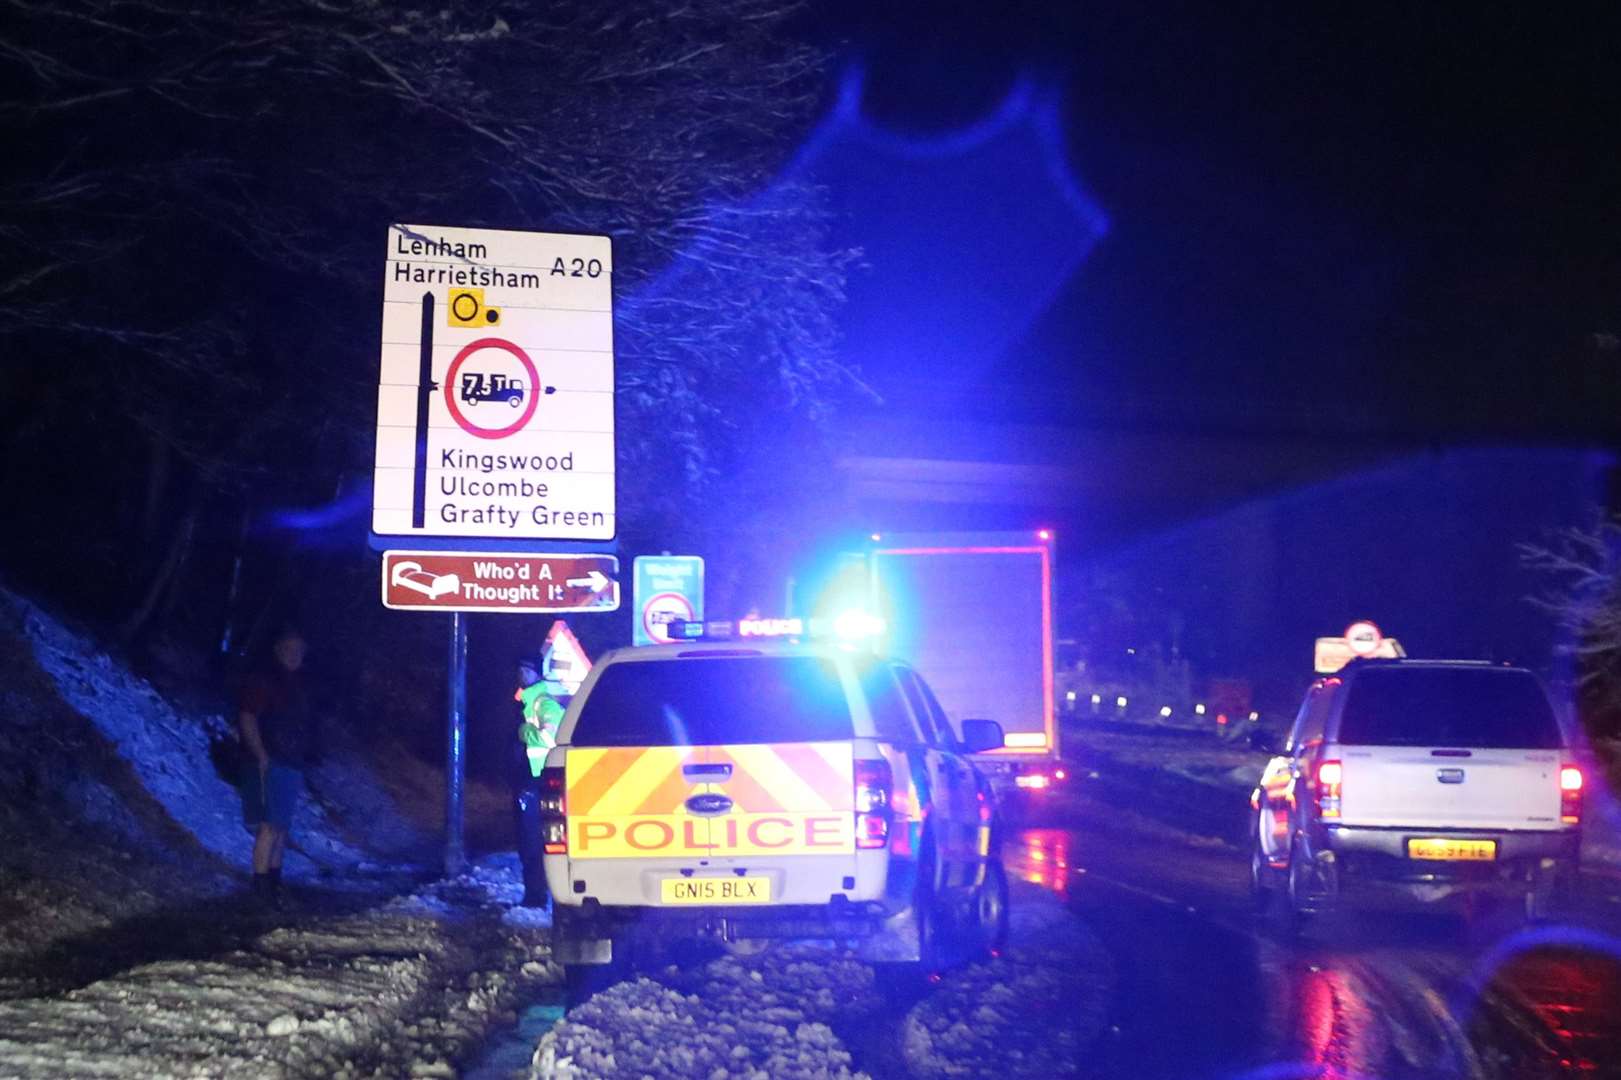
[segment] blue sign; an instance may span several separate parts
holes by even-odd
[[[704,618],[703,558],[695,556],[665,556],[636,556],[633,565],[633,594],[636,617],[633,629],[633,645],[669,644],[670,639],[664,628],[673,620],[700,621]]]

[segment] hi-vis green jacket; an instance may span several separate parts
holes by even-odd
[[[519,738],[523,744],[532,777],[540,777],[547,753],[556,743],[557,733],[564,715],[564,708],[548,693],[544,680],[530,686],[519,688],[514,698],[521,703],[524,719],[519,728]]]

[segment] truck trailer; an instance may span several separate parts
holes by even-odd
[[[1016,532],[873,534],[868,548],[856,555],[864,581],[864,607],[881,621],[878,648],[913,665],[935,691],[954,726],[967,719],[988,719],[1002,726],[1004,745],[978,755],[1003,797],[1022,796],[1015,804],[1043,797],[1064,780],[1054,702],[1054,542],[1049,529]]]

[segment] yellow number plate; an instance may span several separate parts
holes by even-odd
[[[1496,841],[1440,838],[1409,838],[1408,843],[1408,856],[1413,859],[1444,861],[1491,861],[1496,859]]]
[[[667,878],[661,880],[661,899],[664,904],[722,905],[770,903],[771,899],[770,878],[706,877],[702,878]]]

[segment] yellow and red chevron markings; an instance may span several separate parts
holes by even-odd
[[[565,761],[569,851],[573,859],[758,854],[840,854],[854,851],[851,745],[846,742],[689,747],[571,748]],[[698,794],[724,795],[732,806],[716,814],[694,814],[686,801]],[[710,766],[709,776],[682,772],[686,766]],[[716,766],[730,766],[730,775],[722,776]]]

